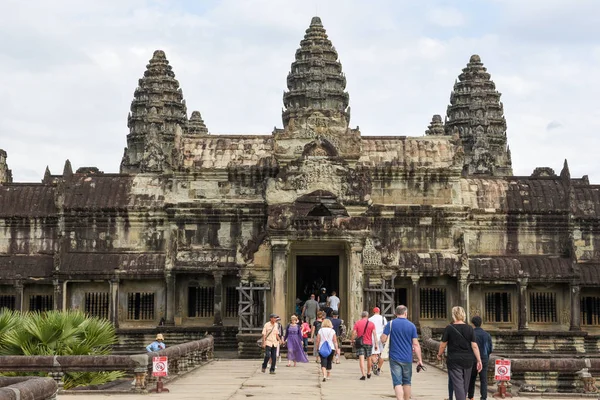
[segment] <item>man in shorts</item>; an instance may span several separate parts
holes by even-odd
[[[373,323],[368,320],[369,315],[368,311],[363,311],[361,314],[361,319],[355,323],[351,339],[354,343],[355,338],[362,337],[363,345],[355,348],[356,354],[359,358],[359,364],[361,372],[361,376],[360,380],[370,379],[371,375],[372,363],[371,356],[373,348],[378,349],[378,341],[376,337],[375,326]],[[365,375],[365,357],[367,360],[367,372]]]
[[[386,343],[389,337],[389,362],[395,394],[397,400],[410,400],[411,396],[411,388],[413,349],[418,358],[417,369],[417,373],[423,367],[421,349],[418,340],[417,331],[415,325],[407,319],[407,307],[403,305],[396,307],[395,313],[397,318],[386,325],[381,338],[382,343]]]
[[[378,348],[376,350],[374,345],[373,348],[372,353],[373,373],[376,375],[380,375],[381,369],[384,363],[383,359],[380,355],[383,348],[380,338],[387,323],[386,318],[380,314],[380,307],[374,307],[373,311],[373,315],[368,319],[375,325]]]

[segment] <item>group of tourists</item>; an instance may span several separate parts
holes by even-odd
[[[355,323],[352,330],[351,339],[358,359],[361,375],[359,379],[365,381],[370,379],[372,374],[380,375],[385,359],[389,359],[389,366],[396,399],[409,400],[411,396],[413,357],[417,359],[416,372],[425,371],[416,327],[408,318],[408,308],[402,305],[395,308],[396,318],[388,322],[378,307],[374,307],[372,317],[367,310],[361,313],[361,319]],[[288,355],[288,367],[296,366],[298,362],[308,363],[308,338],[313,338],[315,361],[321,365],[323,383],[331,378],[332,365],[339,362],[343,322],[339,317],[339,310],[334,310],[328,317],[312,294],[302,309],[302,322],[297,314],[292,315],[288,327],[283,330],[276,314],[272,314],[262,330],[262,345],[265,350],[265,357],[261,368],[264,374],[270,362],[270,373],[275,374],[278,351],[281,345],[287,343]],[[478,315],[471,319],[474,328],[465,323],[466,313],[462,307],[457,306],[452,308],[453,322],[445,328],[438,354],[440,360],[447,354],[449,400],[455,396],[456,400],[474,399],[475,383],[478,373],[481,381],[481,399],[487,399],[487,368],[489,356],[493,350],[491,336],[481,328],[482,320]],[[315,308],[311,302],[317,303]]]

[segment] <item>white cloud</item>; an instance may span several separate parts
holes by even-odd
[[[133,93],[154,49],[164,48],[183,89],[189,112],[198,108],[212,133],[270,133],[274,125],[281,126],[282,95],[290,65],[315,9],[300,2],[261,0],[206,2],[173,2],[147,0],[88,2],[65,0],[50,3],[41,0],[29,2],[5,1],[0,16],[0,37],[11,38],[0,42],[0,147],[8,151],[8,161],[16,180],[40,181],[47,163],[54,173],[60,173],[67,157],[75,167],[92,164],[107,172],[117,172],[127,136],[126,119]],[[422,135],[433,114],[445,114],[452,85],[472,54],[479,53],[503,96],[515,174],[528,175],[537,166],[549,166],[558,171],[567,157],[573,177],[589,174],[592,181],[600,182],[600,160],[596,155],[600,117],[595,93],[600,92],[599,35],[600,2],[580,0],[581,9],[557,0],[542,3],[508,0],[483,2],[489,11],[478,14],[467,4],[450,8],[445,1],[419,2],[335,0],[319,3],[319,14],[340,56],[348,81],[352,110],[352,126],[360,125],[363,135]],[[563,127],[547,131],[548,125],[557,120]]]

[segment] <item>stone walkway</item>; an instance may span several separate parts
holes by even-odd
[[[380,377],[372,376],[370,380],[360,381],[358,361],[342,359],[339,365],[334,364],[331,380],[323,383],[319,377],[320,370],[314,360],[310,363],[287,368],[285,361],[277,369],[275,375],[261,373],[260,360],[225,360],[215,361],[192,372],[166,386],[171,393],[143,395],[98,395],[93,398],[107,398],[123,400],[178,399],[208,399],[212,400],[263,399],[280,399],[288,397],[298,400],[319,399],[327,400],[348,399],[361,394],[361,399],[389,399],[394,397],[390,374],[386,370]],[[432,366],[425,372],[413,375],[414,399],[445,399],[446,375]],[[63,400],[72,396],[62,395],[58,400]]]
[[[330,400],[359,398],[364,399],[395,399],[389,369],[380,376],[373,376],[370,380],[360,381],[358,361],[342,359],[340,364],[333,367],[332,380],[323,383],[319,376],[320,370],[314,360],[310,364],[300,364],[295,368],[287,368],[284,361],[277,369],[275,375],[261,373],[259,360],[221,360],[212,362],[167,385],[170,393],[143,395],[95,395],[90,398],[108,398],[121,400],[184,399],[234,400],[245,399],[287,399],[302,400],[309,399]],[[429,365],[427,370],[418,374],[413,370],[413,399],[441,400],[447,398],[447,374]],[[61,395],[58,400],[64,400],[73,396]],[[477,387],[476,392],[476,399],[479,393]]]

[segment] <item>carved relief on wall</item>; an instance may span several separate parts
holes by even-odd
[[[372,238],[367,238],[363,250],[363,261],[364,265],[369,265],[378,266],[383,265],[382,257],[380,251],[376,249]]]
[[[469,308],[469,313],[470,317],[477,316],[481,316],[481,311],[482,310],[478,309],[477,305],[473,304],[471,304]]]

